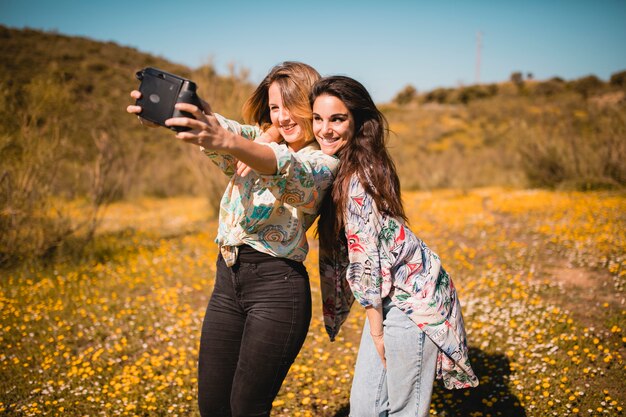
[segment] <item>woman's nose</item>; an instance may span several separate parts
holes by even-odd
[[[279,119],[280,121],[289,120],[290,118],[290,114],[288,110],[286,109],[281,109],[279,113]]]

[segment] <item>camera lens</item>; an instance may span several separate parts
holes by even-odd
[[[149,99],[151,102],[156,104],[160,102],[160,98],[158,94],[150,94],[149,97]]]

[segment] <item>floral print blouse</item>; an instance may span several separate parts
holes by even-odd
[[[471,367],[460,303],[453,282],[441,265],[440,258],[427,247],[402,221],[379,212],[373,199],[366,191],[357,177],[353,176],[350,182],[348,199],[344,219],[347,244],[347,259],[339,251],[321,247],[320,266],[325,319],[329,335],[333,338],[346,317],[353,297],[363,306],[380,307],[384,298],[389,297],[439,348],[437,363],[437,378],[442,379],[446,388],[463,388],[475,386],[479,383]],[[347,294],[348,286],[351,291],[351,296]],[[344,276],[346,284],[340,282]]]
[[[253,171],[243,178],[236,174],[236,159],[230,155],[203,149],[204,153],[226,174],[231,177],[220,203],[219,224],[216,240],[227,265],[232,266],[236,261],[239,245],[246,244],[258,251],[278,257],[299,261],[304,261],[308,251],[306,232],[317,216],[322,199],[331,186],[338,163],[338,158],[323,154],[315,141],[297,152],[291,152],[285,144],[270,143],[266,144],[275,152],[277,163],[277,173],[273,175],[263,175]],[[216,116],[223,127],[248,139],[253,139],[261,134],[259,127],[243,125],[216,114]]]

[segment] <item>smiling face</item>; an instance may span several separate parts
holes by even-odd
[[[325,94],[317,97],[314,102],[313,107],[313,130],[315,138],[319,144],[322,151],[328,155],[333,155],[339,151],[354,135],[354,120],[352,115],[345,105],[339,98]]]
[[[270,113],[270,118],[272,123],[279,131],[281,135],[291,149],[297,151],[303,148],[307,143],[305,135],[305,131],[297,120],[291,116],[289,109],[283,103],[280,86],[275,82],[270,85],[268,92],[268,102]]]

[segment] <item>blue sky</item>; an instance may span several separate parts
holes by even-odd
[[[555,76],[570,79],[592,74],[606,80],[614,73],[626,69],[626,0],[604,0],[590,1],[570,0],[482,1],[364,0],[354,1],[328,0],[300,2],[296,0],[150,1],[0,0],[0,24],[16,28],[25,27],[48,30],[131,46],[193,68],[212,60],[218,71],[223,74],[229,64],[249,69],[251,82],[259,82],[272,66],[284,60],[299,60],[314,66],[322,75],[343,74],[356,78],[368,88],[377,102],[386,102],[409,83],[421,91],[476,83],[477,32],[482,32],[481,61],[479,79],[482,83],[504,81],[515,71],[533,74],[536,79],[545,79]]]

